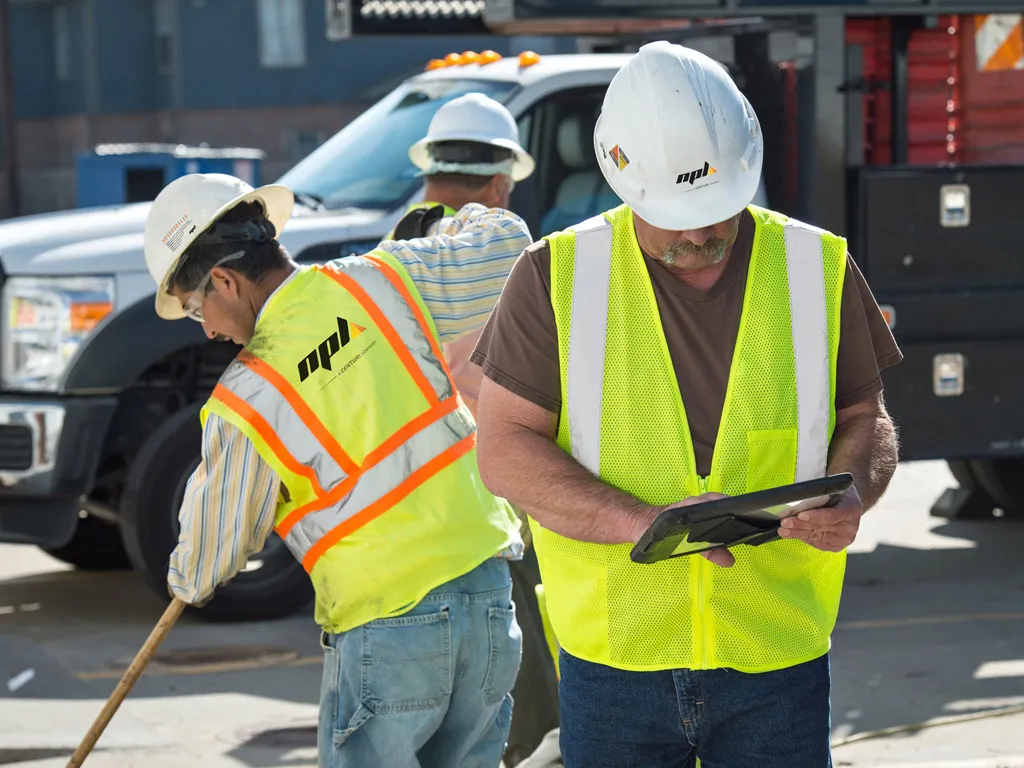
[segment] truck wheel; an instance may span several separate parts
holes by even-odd
[[[963,489],[970,490],[977,488],[977,481],[970,466],[970,462],[966,460],[947,460],[947,465],[954,478]]]
[[[83,570],[121,570],[131,568],[132,565],[127,555],[118,527],[96,517],[88,515],[79,519],[72,539],[60,548],[42,548],[46,553],[57,559]]]
[[[201,449],[200,404],[185,407],[166,420],[143,444],[127,475],[121,510],[124,545],[133,565],[159,595],[166,596],[169,557],[177,543],[179,532],[178,514],[187,481],[199,462]],[[313,595],[310,578],[274,532],[262,552],[250,559],[249,567],[217,590],[213,599],[201,608],[189,610],[199,617],[211,620],[262,620],[287,616],[309,604]]]
[[[970,460],[970,469],[977,482],[978,486],[988,494],[999,508],[1003,510],[1006,516],[1024,517],[1024,458],[1001,458],[1001,459]]]

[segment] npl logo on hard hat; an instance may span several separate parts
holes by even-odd
[[[693,186],[695,182],[701,179],[717,173],[716,169],[712,168],[706,160],[703,167],[677,176],[676,184],[687,183]]]

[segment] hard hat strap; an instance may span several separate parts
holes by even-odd
[[[266,218],[238,222],[217,222],[197,238],[193,245],[207,246],[225,243],[252,242],[258,243],[273,240],[277,234],[274,225]]]

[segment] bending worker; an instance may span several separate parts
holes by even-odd
[[[424,202],[413,204],[389,237],[406,240],[447,233],[456,211],[473,202],[491,208],[509,209],[513,186],[533,174],[535,161],[521,145],[516,120],[502,104],[481,93],[471,93],[451,100],[440,108],[431,121],[426,136],[411,147],[408,155],[425,179]],[[512,693],[515,704],[503,763],[511,768],[535,750],[547,732],[558,726],[557,682],[553,662],[546,644],[535,589],[541,578],[529,537],[529,528],[523,525],[525,550],[522,559],[510,562],[513,599],[523,636],[523,659],[517,681]],[[475,419],[482,369],[469,361],[483,325],[481,321],[480,328],[441,345],[456,387]],[[468,298],[490,309],[494,302],[493,294]],[[425,299],[445,287],[427,283],[420,288]]]
[[[529,513],[552,625],[560,650],[561,751],[569,768],[703,764],[733,768],[827,768],[829,757],[829,646],[842,588],[846,547],[854,540],[862,514],[880,499],[898,463],[895,431],[883,405],[879,371],[902,357],[842,238],[750,204],[761,174],[763,142],[755,112],[721,65],[693,50],[661,41],[643,46],[609,84],[595,131],[595,151],[603,175],[624,205],[533,245],[515,265],[473,357],[485,368],[479,408],[479,461],[486,485]],[[768,488],[839,472],[851,472],[856,484],[834,508],[809,510],[785,521],[781,541],[642,565],[630,561],[630,549],[665,506]]]
[[[514,617],[507,560],[518,557],[522,547],[516,513],[484,488],[477,470],[474,420],[459,400],[440,351],[441,340],[468,332],[485,319],[443,292],[428,301],[417,287],[426,277],[461,286],[467,274],[480,292],[501,286],[518,250],[530,240],[523,220],[506,211],[467,205],[448,226],[448,234],[410,242],[386,242],[370,254],[300,268],[275,239],[291,215],[293,195],[281,186],[253,188],[227,175],[189,175],[172,182],[158,196],[146,221],[145,256],[157,285],[156,310],[161,317],[199,320],[210,338],[225,337],[246,347],[224,372],[204,410],[202,462],[188,482],[180,514],[181,538],[170,559],[169,588],[174,595],[195,606],[207,601],[218,585],[235,575],[275,529],[312,577],[325,656],[319,734],[321,767],[497,766],[506,743],[513,687],[520,661],[522,639]]]

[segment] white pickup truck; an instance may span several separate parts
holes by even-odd
[[[154,286],[143,260],[143,229],[148,203],[15,218],[0,224],[0,541],[31,543],[80,568],[135,568],[160,594],[166,594],[166,565],[178,535],[177,513],[186,480],[199,461],[199,409],[237,348],[207,341],[197,323],[160,321],[153,310]],[[431,117],[445,101],[478,90],[506,104],[518,120],[522,142],[538,161],[535,174],[515,190],[511,207],[524,216],[536,237],[570,226],[619,203],[596,168],[591,135],[607,84],[627,57],[621,53],[507,58],[482,64],[457,62],[408,79],[278,180],[296,192],[296,214],[279,240],[299,262],[316,262],[370,250],[422,194],[422,184],[407,156],[407,148],[425,134]],[[312,595],[307,576],[274,534],[264,549],[200,611],[211,619],[258,619],[285,615],[307,604]]]

